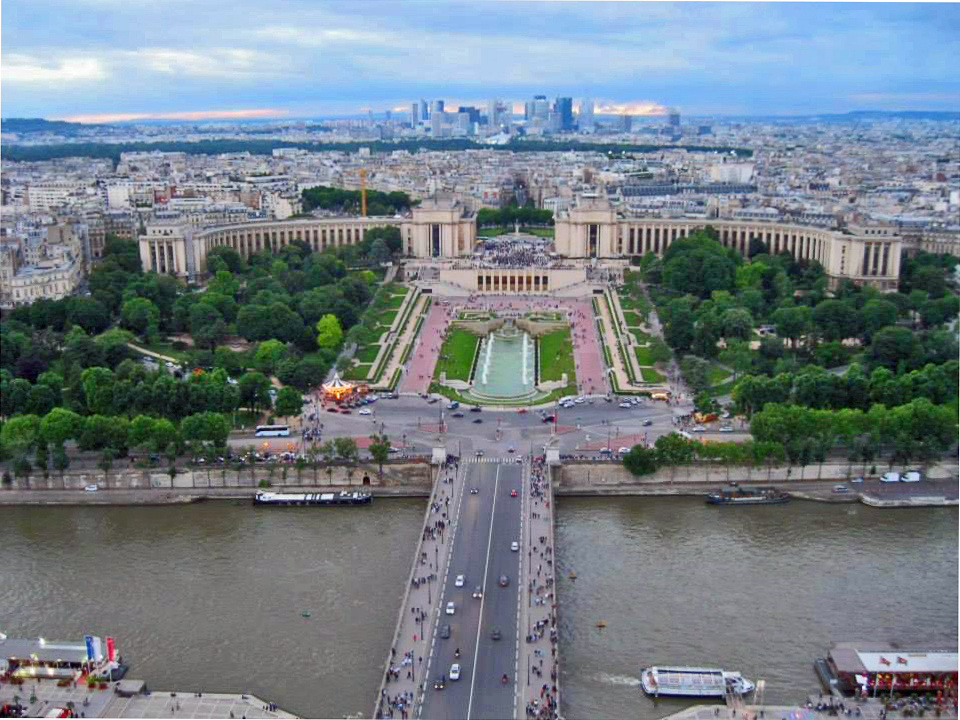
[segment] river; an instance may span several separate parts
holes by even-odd
[[[742,671],[749,679],[766,679],[766,703],[794,703],[819,687],[811,663],[824,655],[833,641],[856,640],[956,643],[958,599],[958,513],[956,508],[879,510],[860,505],[795,502],[785,505],[742,508],[709,506],[695,498],[665,498],[567,499],[558,501],[556,549],[559,572],[561,680],[563,714],[571,720],[626,717],[659,718],[690,704],[682,700],[651,702],[638,687],[638,668],[652,664],[707,665]],[[607,620],[606,629],[596,629],[598,620]]]
[[[365,508],[254,508],[247,504],[219,503],[163,507],[0,507],[0,631],[12,636],[78,640],[85,633],[114,636],[132,667],[131,675],[161,689],[252,692],[298,714],[324,717],[369,712],[392,636],[424,509],[423,500],[379,499]],[[652,704],[636,688],[637,667],[645,663],[711,663],[767,680],[767,701],[792,702],[817,685],[810,665],[836,639],[957,640],[957,509],[879,511],[861,506],[805,503],[753,508],[713,508],[690,498],[560,499],[557,530],[557,562],[564,574],[574,568],[577,581],[560,577],[562,681],[565,716],[571,720],[626,717],[659,718],[686,702]],[[600,618],[608,622],[606,631],[594,628]]]

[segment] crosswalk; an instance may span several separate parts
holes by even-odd
[[[518,459],[522,461],[522,457],[514,456],[502,457],[486,456],[476,457],[476,456],[467,458],[463,461],[469,464],[487,464],[496,463],[519,464]]]

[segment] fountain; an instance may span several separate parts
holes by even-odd
[[[509,399],[519,399],[531,397],[537,394],[536,381],[536,359],[535,340],[527,333],[519,329],[512,320],[507,320],[500,328],[491,332],[481,341],[473,377],[473,387],[470,394],[482,398]]]

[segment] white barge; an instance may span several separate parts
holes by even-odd
[[[311,506],[344,505],[356,505],[369,504],[373,497],[368,493],[343,491],[336,493],[275,493],[258,491],[254,497],[254,505],[278,505]]]
[[[641,686],[646,694],[654,696],[681,696],[686,697],[723,698],[729,693],[741,696],[752,692],[755,688],[754,683],[746,679],[738,672],[730,672],[718,669],[696,667],[654,666],[640,670]]]

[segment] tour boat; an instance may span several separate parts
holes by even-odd
[[[343,491],[336,493],[275,493],[258,491],[254,498],[254,505],[318,505],[322,506],[331,505],[354,505],[369,504],[373,497],[368,493]]]
[[[647,695],[660,696],[713,697],[723,698],[729,693],[743,696],[755,690],[754,683],[746,679],[738,672],[730,672],[712,668],[664,666],[655,666],[641,670],[641,686]]]
[[[708,495],[706,500],[707,504],[724,505],[747,505],[780,504],[790,501],[790,496],[785,492],[773,487],[760,487],[752,489],[744,488],[732,482],[728,488],[724,488]]]

